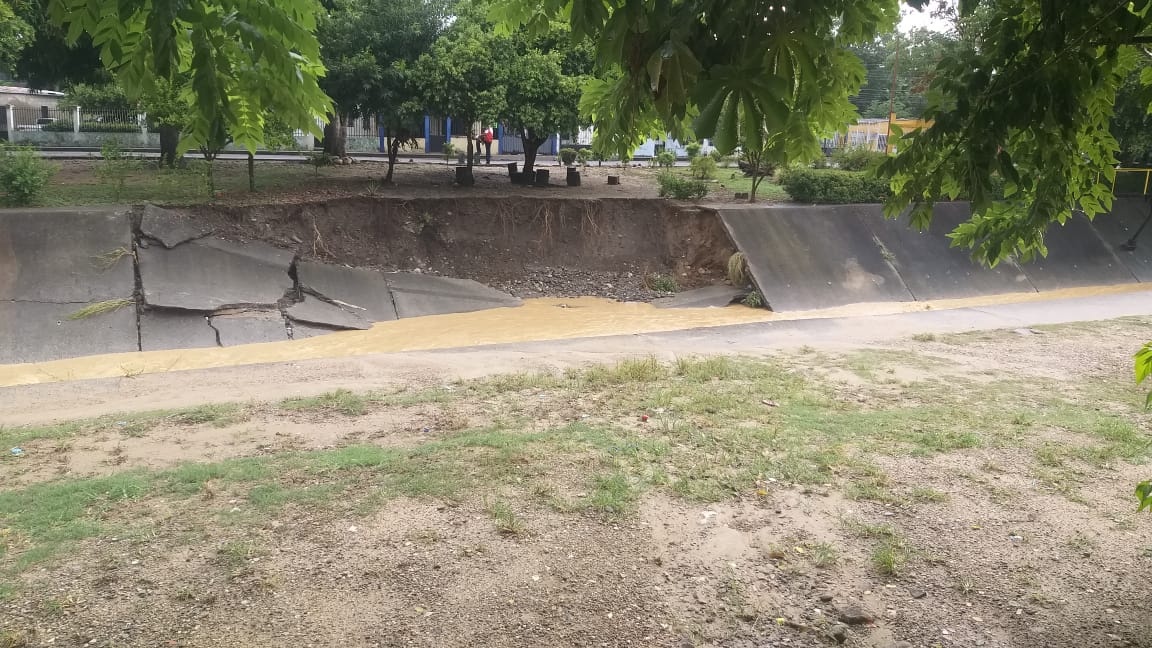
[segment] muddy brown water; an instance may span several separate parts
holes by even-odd
[[[937,309],[967,308],[985,305],[1033,302],[1082,296],[1147,291],[1140,284],[1034,293],[1021,293],[931,302],[895,302],[852,305],[815,311],[779,313],[739,306],[697,309],[660,309],[649,304],[621,302],[598,298],[551,299],[527,299],[522,307],[407,319],[378,323],[368,330],[340,332],[309,339],[218,348],[173,350],[99,355],[39,363],[0,365],[0,387],[97,378],[114,378],[175,371],[394,352],[458,348],[511,343],[647,333],[770,321],[877,315]]]

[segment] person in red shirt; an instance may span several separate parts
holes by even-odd
[[[494,135],[493,131],[491,127],[488,127],[483,129],[477,139],[483,144],[485,152],[486,165],[491,165],[491,152]]]

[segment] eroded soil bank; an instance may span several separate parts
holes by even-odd
[[[389,270],[419,270],[474,280],[522,297],[591,295],[632,301],[653,299],[661,294],[653,290],[653,276],[672,277],[681,289],[722,283],[728,258],[736,250],[714,212],[661,200],[641,199],[579,199],[510,196],[504,197],[424,198],[352,197],[288,204],[195,206],[179,210],[215,227],[218,235],[241,240],[262,240],[295,250],[302,258]]]

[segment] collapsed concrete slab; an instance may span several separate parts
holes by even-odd
[[[470,312],[492,308],[521,306],[521,300],[513,296],[486,286],[475,281],[413,273],[384,273],[394,300],[398,316],[402,318],[454,313]]]
[[[291,320],[302,323],[319,325],[334,329],[367,329],[371,327],[371,323],[363,317],[340,307],[320,300],[310,295],[306,295],[303,301],[293,305],[286,309],[286,313]]]
[[[169,249],[154,247],[139,250],[139,266],[144,302],[150,306],[199,311],[211,311],[230,306],[275,306],[294,285],[289,273],[294,256],[292,252],[257,242],[243,244],[217,239],[200,239]]]
[[[135,288],[133,264],[131,223],[127,212],[113,209],[33,209],[3,212],[0,216],[0,300],[81,304],[131,297]]]
[[[143,351],[185,348],[202,348],[218,346],[217,334],[210,324],[206,314],[187,311],[147,310],[140,315],[140,346]]]
[[[148,204],[144,208],[140,228],[142,234],[161,243],[165,248],[173,248],[184,243],[207,236],[213,232],[212,228],[175,212]]]
[[[284,320],[279,311],[244,311],[217,315],[208,318],[210,323],[217,333],[220,346],[231,346],[243,344],[284,341],[288,339],[287,328]]]
[[[347,305],[350,311],[360,313],[371,322],[389,321],[397,318],[397,313],[387,284],[381,273],[367,269],[353,268],[301,261],[297,263],[297,278],[302,288],[341,304]]]
[[[79,319],[67,319],[86,305],[82,303],[51,303],[0,301],[0,364],[38,362],[88,355],[138,351],[136,312],[134,304],[108,312],[95,314]]]
[[[696,308],[725,307],[744,298],[748,294],[748,290],[724,285],[716,285],[681,292],[671,297],[655,299],[650,303],[657,308]]]

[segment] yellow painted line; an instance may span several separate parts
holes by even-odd
[[[99,378],[129,377],[141,374],[395,352],[445,349],[487,345],[661,332],[756,322],[860,316],[1041,301],[1072,297],[1113,294],[1152,290],[1148,285],[1134,285],[1073,289],[1040,293],[1016,293],[976,298],[919,302],[893,302],[862,304],[813,311],[778,313],[738,306],[701,309],[659,309],[644,303],[623,303],[599,298],[549,299],[527,299],[522,307],[416,318],[379,323],[368,330],[340,332],[308,339],[218,348],[153,351],[90,356],[36,363],[0,365],[0,387]]]

